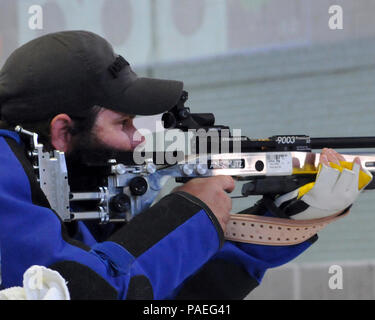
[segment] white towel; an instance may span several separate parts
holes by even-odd
[[[26,300],[26,297],[24,288],[20,287],[10,287],[12,288],[5,289],[0,291],[0,300]]]
[[[69,292],[65,281],[61,275],[56,271],[40,266],[35,265],[26,270],[23,277],[23,287],[13,287],[0,291],[0,300],[70,300]]]

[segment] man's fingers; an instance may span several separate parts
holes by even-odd
[[[339,153],[332,149],[326,148],[325,147],[322,151],[321,155],[325,155],[327,157],[328,161],[334,163],[338,165],[340,165],[340,161],[346,161],[344,157]]]
[[[361,165],[361,161],[359,157],[355,157],[355,160],[354,158],[353,162],[359,164],[357,165]]]
[[[325,164],[323,165],[329,166],[329,162],[327,156],[324,154],[323,153],[320,157],[320,163]]]
[[[359,157],[355,157],[353,161],[353,171],[359,174],[359,172],[362,168],[362,166],[361,161]]]
[[[300,162],[298,158],[294,157],[292,159],[292,164],[293,168],[300,168]]]
[[[336,154],[340,161],[346,161],[345,157],[343,155],[339,153],[334,150],[333,150]]]
[[[230,176],[225,176],[221,175],[223,176],[216,176],[218,182],[222,188],[224,190],[229,193],[231,193],[235,188],[235,184],[234,179]]]
[[[346,161],[344,157],[341,154],[336,151],[332,149],[328,149],[330,154],[333,155],[331,156],[339,160],[340,161]]]
[[[339,159],[338,159],[336,155],[333,151],[332,149],[328,149],[327,153],[327,157],[329,161],[330,162],[334,163],[338,165],[340,165]]]
[[[307,166],[314,166],[316,157],[316,154],[314,153],[307,153],[305,158],[304,165]]]

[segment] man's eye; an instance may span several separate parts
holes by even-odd
[[[121,124],[122,128],[128,128],[132,126],[133,120],[132,118],[128,118],[121,120]]]

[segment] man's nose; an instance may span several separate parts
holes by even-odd
[[[135,127],[134,130],[131,141],[131,145],[132,149],[134,149],[139,145],[145,142],[145,136],[143,136]]]

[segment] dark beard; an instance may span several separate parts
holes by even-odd
[[[108,162],[109,159],[116,159],[123,151],[108,147],[99,141],[94,134],[87,130],[75,136],[72,151],[66,154],[66,163],[68,171],[68,179],[70,192],[99,192],[99,187],[103,187],[108,185],[107,177],[111,172]],[[115,231],[117,227],[121,227],[122,223],[117,226],[112,224],[108,225],[103,225],[99,224],[97,219],[85,221],[85,224],[98,241],[105,241],[111,233]],[[98,201],[81,201],[71,204],[71,208],[76,212],[87,211],[98,211]],[[73,223],[68,226],[73,234],[76,232],[76,224]]]
[[[87,191],[98,191],[98,187],[107,185],[106,179],[110,172],[110,166],[107,161],[110,159],[120,159],[122,154],[131,154],[131,152],[126,152],[113,148],[107,146],[100,142],[92,132],[83,132],[75,137],[72,151],[66,154],[66,161],[68,172],[68,180],[72,192]]]

